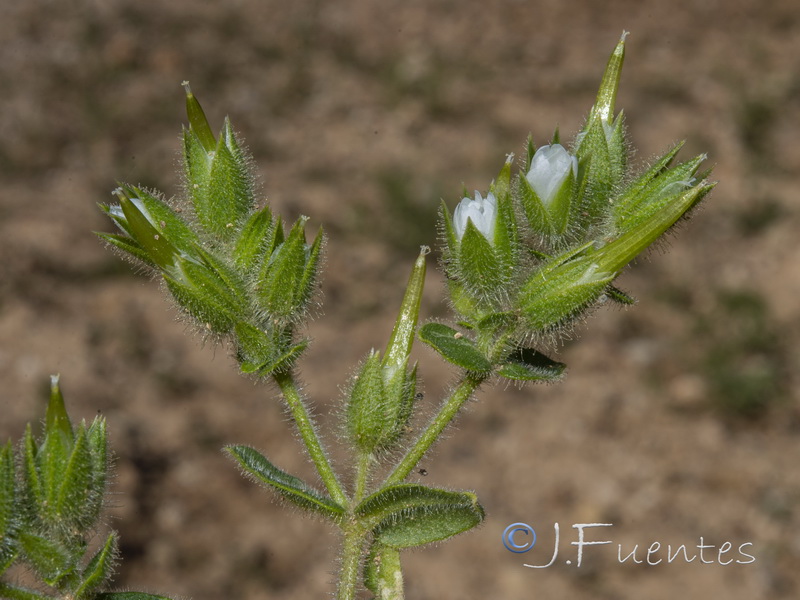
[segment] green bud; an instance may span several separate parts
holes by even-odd
[[[67,452],[71,449],[74,441],[74,437],[73,428],[66,410],[63,396],[61,392],[59,383],[60,379],[59,375],[51,375],[50,397],[46,413],[45,426],[45,436],[51,436],[59,440]]]
[[[386,400],[383,371],[379,352],[372,351],[363,364],[355,378],[348,400],[346,411],[346,423],[351,442],[361,451],[367,453],[373,453],[378,450],[394,426],[393,419],[386,414]]]
[[[447,273],[451,281],[456,283],[454,294],[467,295],[456,306],[473,306],[476,313],[497,307],[509,294],[509,286],[513,280],[519,257],[519,235],[510,190],[510,166],[514,155],[510,155],[485,199],[476,190],[474,198],[464,197],[455,209],[452,219],[445,203],[441,208],[441,221],[446,243],[445,264]],[[477,319],[480,315],[470,312],[461,313]]]
[[[249,273],[268,261],[275,247],[277,232],[280,226],[278,220],[273,218],[269,207],[265,207],[253,213],[247,220],[239,233],[236,243],[233,256],[236,267]]]
[[[286,240],[276,247],[269,260],[264,263],[256,288],[260,312],[279,323],[295,321],[301,316],[315,289],[323,236],[321,229],[311,246],[306,244],[304,229],[308,217],[301,217],[292,228]]]
[[[385,381],[392,379],[396,372],[406,368],[416,332],[426,271],[426,256],[431,250],[424,246],[416,260],[409,279],[401,306],[400,311],[385,351],[383,363]]]
[[[199,103],[187,87],[187,112],[190,122],[190,128],[184,131],[184,158],[187,186],[199,222],[210,235],[222,241],[230,241],[235,235],[235,231],[248,216],[255,203],[255,196],[248,164],[249,160],[237,142],[230,121],[226,118],[218,140],[214,140],[210,127]]]
[[[602,270],[599,263],[591,253],[591,243],[576,250],[572,250],[552,259],[540,267],[522,287],[518,300],[518,305],[527,328],[534,331],[548,331],[569,320],[601,295],[606,286],[614,279],[616,273]],[[581,258],[575,257],[584,252]]]

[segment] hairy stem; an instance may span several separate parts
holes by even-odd
[[[461,408],[470,398],[478,386],[487,379],[488,375],[466,372],[460,383],[443,403],[439,412],[432,420],[413,446],[395,468],[386,480],[386,485],[401,483],[410,473],[456,415]]]
[[[343,528],[344,534],[342,553],[342,559],[339,582],[336,598],[338,600],[355,600],[358,589],[358,584],[361,572],[361,560],[365,538],[365,534],[353,523],[351,526]]]
[[[339,481],[321,444],[312,420],[300,394],[291,371],[287,371],[273,374],[274,379],[280,388],[292,414],[303,441],[315,466],[329,493],[334,500],[343,506],[347,506],[348,500]]]
[[[366,486],[369,470],[369,466],[372,459],[371,454],[364,452],[360,452],[357,460],[353,502],[353,506],[357,506],[365,496],[366,490]]]

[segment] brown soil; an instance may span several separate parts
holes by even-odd
[[[489,514],[483,528],[442,545],[405,554],[408,599],[790,599],[800,595],[799,356],[800,298],[800,187],[800,10],[794,0],[577,1],[290,2],[237,0],[224,3],[27,0],[0,6],[0,257],[0,440],[20,437],[25,423],[41,417],[48,373],[60,372],[73,416],[90,419],[99,410],[107,417],[117,458],[111,524],[121,532],[124,557],[117,584],[196,600],[320,598],[331,592],[336,541],[328,527],[279,506],[271,495],[242,479],[218,449],[227,442],[256,445],[281,467],[314,481],[274,390],[238,376],[225,348],[197,344],[152,283],[105,250],[90,232],[111,227],[97,209],[119,179],[180,193],[176,169],[183,110],[181,80],[189,79],[215,124],[227,113],[248,142],[268,200],[289,219],[305,213],[329,232],[322,315],[309,327],[315,344],[300,365],[320,422],[334,445],[339,387],[369,348],[383,346],[417,246],[435,242],[433,219],[439,197],[455,203],[462,188],[484,190],[509,151],[521,151],[528,132],[546,142],[557,123],[567,138],[581,125],[608,54],[624,28],[632,31],[619,101],[642,164],[678,139],[689,139],[682,156],[708,152],[719,185],[701,213],[671,239],[670,253],[654,252],[619,281],[641,301],[629,310],[602,310],[554,352],[572,367],[564,384],[545,387],[487,387],[413,481],[476,491]],[[618,564],[616,544],[643,559],[651,543],[696,546],[704,538],[708,563]],[[454,375],[433,353],[419,349],[428,407],[433,407]],[[500,544],[504,527],[519,520],[536,526],[542,548],[516,556]],[[576,568],[573,523],[613,522],[613,529],[587,531],[587,538],[615,543],[586,549],[583,566]],[[425,315],[445,316],[440,276],[430,273]],[[751,541],[756,563],[720,565],[716,550],[727,541],[734,549],[721,559],[739,558],[738,545]],[[556,566],[535,571],[522,565],[550,559],[554,521],[561,525],[562,549]]]

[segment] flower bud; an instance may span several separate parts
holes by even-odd
[[[494,233],[497,214],[497,199],[490,191],[484,199],[476,189],[474,199],[464,197],[454,211],[453,222],[457,239],[462,240],[469,221],[491,244],[494,240]]]
[[[551,205],[570,175],[577,178],[578,170],[577,158],[571,155],[561,144],[553,144],[540,147],[534,154],[526,178],[541,202],[547,207]]]
[[[559,143],[539,147],[532,156],[527,174],[520,181],[520,197],[529,224],[535,231],[548,236],[559,236],[564,234],[568,226],[573,192],[578,174],[578,162],[576,157],[572,155]]]

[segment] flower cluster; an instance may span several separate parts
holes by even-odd
[[[481,355],[484,369],[499,369],[499,373],[522,373],[520,379],[539,378],[530,363],[520,372],[518,361],[520,354],[535,352],[523,347],[527,340],[562,329],[598,300],[608,298],[631,304],[632,299],[612,285],[625,266],[670,228],[707,194],[714,185],[706,180],[707,173],[697,173],[704,154],[684,163],[672,164],[681,145],[677,145],[637,177],[629,172],[628,150],[622,113],[615,115],[614,108],[625,49],[624,34],[608,62],[597,98],[583,129],[569,148],[561,144],[557,132],[550,144],[536,148],[529,138],[524,168],[512,178],[509,157],[484,198],[476,190],[474,199],[463,197],[452,215],[443,204],[441,215],[445,246],[443,255],[452,303],[468,333],[459,339],[462,352],[447,351],[433,338],[426,340],[452,362],[466,368],[466,354]]]
[[[184,130],[184,161],[186,188],[193,214],[185,218],[180,207],[140,188],[124,185],[113,192],[120,203],[100,206],[122,231],[117,234],[98,233],[106,242],[143,263],[161,276],[179,307],[206,332],[232,339],[242,371],[263,376],[289,367],[307,345],[307,340],[296,338],[296,328],[306,315],[306,310],[316,286],[323,237],[321,229],[311,244],[306,243],[305,228],[307,217],[301,217],[287,232],[280,217],[273,214],[268,206],[257,208],[248,158],[239,144],[227,119],[218,138],[214,137],[199,103],[186,85],[190,127]]]

